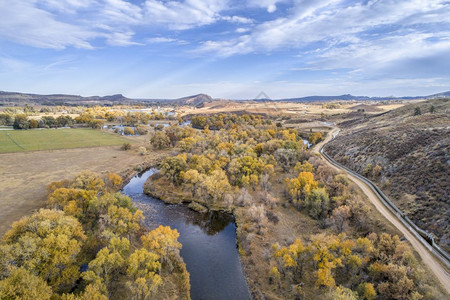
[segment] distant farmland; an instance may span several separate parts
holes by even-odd
[[[103,146],[120,145],[128,140],[115,135],[97,130],[87,129],[46,129],[44,130],[14,130],[0,131],[0,153],[6,153],[30,151],[49,150],[75,148]]]

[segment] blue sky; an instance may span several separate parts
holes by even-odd
[[[346,94],[377,96],[425,95],[450,90],[450,1],[426,0],[366,0],[362,1],[338,0],[132,0],[0,0],[0,90],[40,93],[68,93],[86,96],[122,93],[128,97],[143,98],[175,98],[204,92],[218,98],[253,98],[263,91],[273,98]]]

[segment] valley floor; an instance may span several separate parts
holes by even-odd
[[[113,172],[124,175],[135,166],[143,162],[143,157],[132,151],[122,151],[119,146],[110,146],[108,147],[83,148],[60,150],[0,154],[0,204],[2,208],[0,212],[0,236],[4,234],[11,224],[13,222],[43,206],[46,198],[46,186],[51,182],[66,179],[71,179],[82,170],[89,170],[100,173],[107,172]],[[145,156],[149,161],[161,154]]]

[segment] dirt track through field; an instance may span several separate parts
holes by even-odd
[[[436,257],[430,252],[427,249],[390,211],[365,183],[356,177],[344,170],[333,165],[325,159],[324,159],[329,166],[334,169],[340,171],[345,172],[352,181],[359,186],[380,213],[400,231],[410,243],[420,256],[424,262],[444,287],[448,294],[450,294],[450,275],[444,267],[440,263]],[[338,133],[340,129],[333,128],[324,141],[316,145],[312,150],[317,153],[320,153],[321,147],[332,139],[334,135]]]

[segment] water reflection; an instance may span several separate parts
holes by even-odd
[[[210,235],[214,235],[224,230],[230,223],[234,221],[232,215],[224,213],[212,211],[213,212],[202,213],[204,214],[197,213],[198,217],[194,218],[193,220],[187,219],[188,222],[192,221],[192,224],[199,226],[206,234]]]
[[[178,230],[180,234],[179,240],[183,246],[180,253],[190,274],[191,286],[191,296],[193,300],[202,299],[238,299],[250,299],[249,293],[236,246],[236,228],[232,214],[219,212],[198,213],[183,205],[168,205],[161,201],[143,194],[143,185],[150,176],[158,171],[155,169],[151,169],[133,178],[124,188],[123,192],[131,197],[135,205],[144,212],[145,219],[145,225],[152,230],[160,225],[169,226]]]

